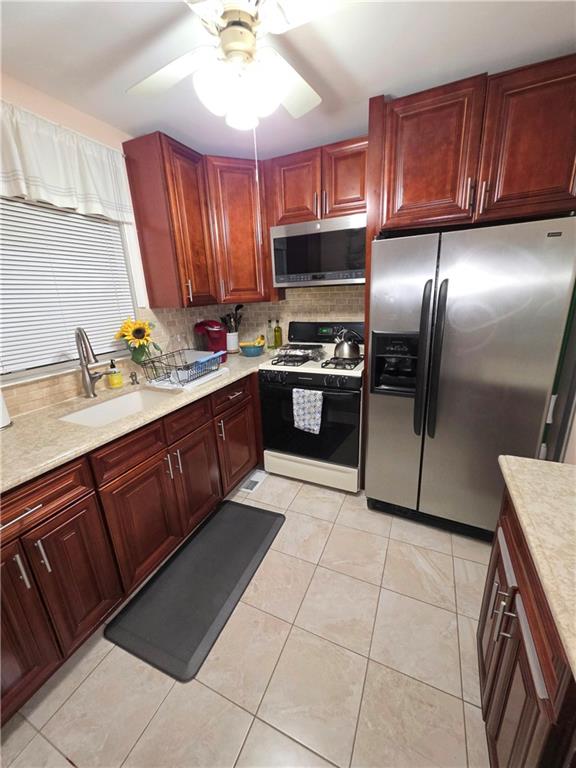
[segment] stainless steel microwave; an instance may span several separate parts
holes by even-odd
[[[273,282],[276,287],[314,286],[365,283],[366,213],[289,225],[271,227],[271,248],[273,267]]]

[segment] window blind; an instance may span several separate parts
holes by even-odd
[[[1,231],[0,266],[0,372],[6,373],[78,359],[73,332],[78,325],[86,329],[96,355],[124,349],[123,344],[114,340],[114,335],[124,319],[134,315],[134,305],[120,223],[15,199],[0,198]]]

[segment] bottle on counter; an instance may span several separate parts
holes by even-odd
[[[272,326],[272,319],[268,319],[268,325],[266,331],[266,343],[268,349],[275,349],[275,339],[274,330]]]
[[[274,346],[277,348],[281,347],[283,342],[282,337],[282,330],[279,324],[278,318],[276,321],[276,325],[274,329]]]
[[[108,384],[110,388],[121,388],[123,385],[123,376],[116,366],[115,361],[111,360],[107,378],[108,380]]]

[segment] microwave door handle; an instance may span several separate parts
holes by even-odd
[[[413,425],[414,433],[418,436],[422,435],[424,411],[424,402],[426,371],[426,364],[428,352],[430,323],[430,309],[432,294],[433,280],[431,279],[426,282],[424,287],[421,308],[418,343],[418,356],[416,370],[416,388],[414,402]]]
[[[430,438],[434,438],[436,432],[438,395],[442,352],[445,326],[448,289],[448,279],[445,279],[441,284],[439,291],[438,306],[432,353],[432,364],[430,378],[430,391],[427,426],[427,433]]]

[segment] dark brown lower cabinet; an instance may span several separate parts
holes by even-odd
[[[1,678],[2,720],[8,719],[53,672],[60,665],[62,657],[23,550],[17,540],[1,548],[1,617],[2,651]]]
[[[27,533],[21,540],[53,623],[62,650],[67,655],[77,648],[122,597],[122,591],[115,562],[96,497],[93,493]]]
[[[220,477],[218,465],[218,453],[212,423],[208,423],[171,446],[178,501],[184,536],[190,532],[210,513],[221,498]]]
[[[483,717],[485,721],[491,768],[567,768],[572,765],[570,755],[576,744],[572,743],[576,732],[576,685],[511,500],[506,495],[492,550],[480,615],[477,639]]]
[[[255,423],[252,399],[251,398],[241,406],[225,413],[214,421],[217,438],[221,477],[223,494],[225,495],[257,464],[257,440],[255,430]]]
[[[165,557],[177,546],[183,535],[177,502],[174,479],[174,456],[163,451],[104,487],[99,491],[117,559],[125,592],[130,592],[144,580]]]

